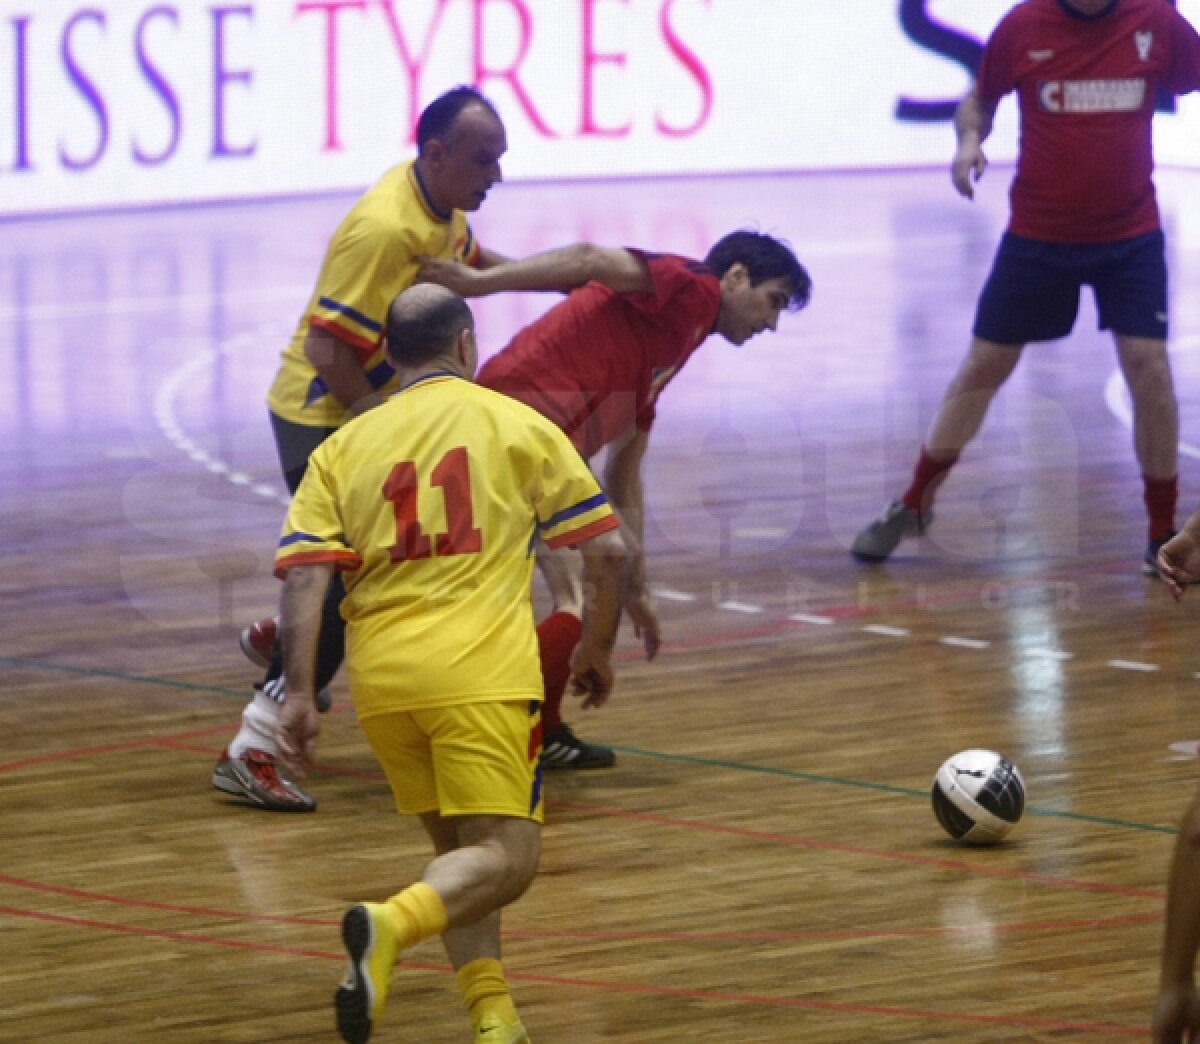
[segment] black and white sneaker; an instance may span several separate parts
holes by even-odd
[[[615,762],[615,752],[609,747],[588,743],[579,739],[565,722],[559,724],[545,736],[541,758],[541,766],[546,769],[587,769],[612,767]]]

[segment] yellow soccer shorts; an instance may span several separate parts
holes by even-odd
[[[495,815],[543,821],[540,701],[507,700],[374,715],[359,722],[388,780],[399,813],[416,816],[434,810],[444,816]]]

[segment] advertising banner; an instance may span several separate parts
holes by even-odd
[[[0,214],[308,193],[362,187],[411,150],[416,115],[433,96],[458,83],[476,83],[500,109],[510,133],[505,177],[526,179],[944,165],[954,148],[949,115],[970,82],[983,39],[1011,4],[1006,0],[204,0],[0,0]],[[1200,166],[1200,106],[1185,98],[1159,120],[1159,162]],[[1015,151],[1014,112],[1006,101],[989,152],[1001,162]],[[1179,0],[1179,8],[1196,23],[1200,0]]]

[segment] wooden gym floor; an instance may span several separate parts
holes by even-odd
[[[580,733],[618,748],[614,770],[551,777],[543,869],[529,894],[506,913],[506,965],[522,1013],[538,1043],[1145,1040],[1155,985],[1166,865],[1176,823],[1195,784],[1200,717],[1200,593],[1180,606],[1137,571],[1146,533],[1123,391],[1089,302],[1071,339],[1031,349],[940,499],[936,528],[884,568],[857,567],[847,552],[854,534],[905,485],[922,432],[966,344],[974,302],[1004,220],[1008,171],[993,168],[975,205],[957,199],[943,171],[503,186],[473,223],[484,243],[513,255],[580,238],[701,255],[720,234],[748,224],[789,238],[816,280],[813,306],[740,350],[711,340],[664,395],[647,465],[652,575],[667,639],[660,661],[645,665],[624,635],[619,690],[606,710],[571,715]],[[7,223],[0,239],[0,501],[4,614],[0,651],[0,1040],[317,1042],[334,1039],[329,998],[342,970],[337,925],[348,902],[384,896],[414,877],[426,857],[420,829],[396,816],[340,687],[322,738],[315,816],[258,813],[211,790],[208,777],[256,675],[235,647],[237,628],[274,605],[271,554],[283,511],[263,394],[347,197]],[[1031,805],[1009,844],[977,851],[945,839],[929,811],[928,781],[945,756],[970,745],[1003,749],[1024,771]],[[1173,349],[1184,427],[1181,518],[1200,502],[1200,215],[1193,206],[1197,174],[1160,175],[1173,281]],[[398,969],[380,1041],[464,1042],[469,1032],[438,944],[426,943]],[[482,345],[491,352],[549,301],[520,295],[477,304]]]

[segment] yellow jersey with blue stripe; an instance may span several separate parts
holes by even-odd
[[[448,218],[437,214],[424,191],[412,160],[392,168],[359,199],[332,236],[312,296],[281,359],[281,364],[267,397],[270,410],[291,423],[334,429],[347,419],[345,406],[328,391],[303,349],[310,326],[325,329],[354,348],[368,381],[375,390],[394,390],[394,372],[381,346],[384,320],[393,298],[413,283],[420,257],[429,257],[475,264],[480,253],[464,214],[456,209]]]
[[[619,525],[591,471],[559,428],[523,404],[449,374],[434,374],[410,384],[382,405],[349,422],[315,450],[288,512],[276,558],[276,576],[305,563],[330,563],[343,571],[347,593],[341,609],[347,624],[347,661],[351,691],[359,716],[504,699],[542,699],[542,685],[530,591],[535,534],[554,547],[569,546]]]

